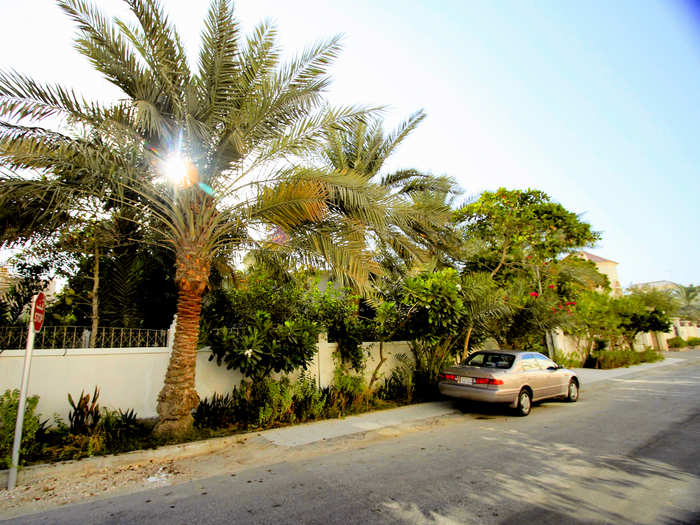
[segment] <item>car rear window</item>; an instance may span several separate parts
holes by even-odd
[[[515,355],[509,354],[494,353],[488,352],[490,353],[477,353],[469,356],[463,365],[470,366],[492,368],[507,369],[511,367],[515,359]]]

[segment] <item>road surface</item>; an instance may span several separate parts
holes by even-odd
[[[535,406],[529,418],[516,418],[502,408],[470,407],[455,415],[446,415],[412,432],[396,432],[396,436],[376,442],[347,438],[329,452],[310,458],[283,461],[209,478],[17,518],[7,523],[153,524],[286,523],[324,524],[371,523],[447,524],[568,523],[700,524],[700,352],[688,352],[683,363],[646,370],[585,386],[579,403],[550,402]]]

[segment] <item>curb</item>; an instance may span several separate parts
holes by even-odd
[[[155,449],[137,450],[116,455],[94,456],[81,459],[52,463],[44,463],[21,468],[18,473],[17,486],[30,485],[52,475],[87,475],[102,469],[126,466],[137,463],[145,463],[153,460],[164,461],[189,458],[213,453],[232,446],[243,447],[251,437],[263,437],[270,446],[290,446],[279,443],[275,436],[281,431],[321,424],[329,425],[334,422],[344,424],[353,418],[418,407],[443,407],[444,403],[438,401],[404,406],[391,409],[368,412],[341,419],[327,419],[303,424],[257,431],[244,432],[228,436],[172,445],[166,445]],[[393,422],[364,429],[358,428],[351,431],[340,433],[337,437],[379,428],[394,426],[401,423]],[[9,470],[0,470],[0,490],[6,490]],[[444,414],[444,410],[433,415],[421,415],[401,422],[415,421],[437,417]],[[271,434],[270,439],[265,434]]]

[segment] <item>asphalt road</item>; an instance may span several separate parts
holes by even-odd
[[[653,369],[585,386],[579,403],[550,402],[535,406],[529,418],[513,418],[506,410],[489,407],[468,407],[459,415],[445,416],[419,430],[362,446],[348,439],[348,447],[317,457],[256,467],[226,475],[17,518],[8,523],[132,524],[307,523],[408,523],[412,524],[503,523],[622,523],[700,524],[700,352],[691,352],[682,364]]]

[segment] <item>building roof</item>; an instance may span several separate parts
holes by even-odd
[[[578,252],[581,256],[587,260],[597,263],[610,262],[608,263],[620,264],[615,261],[603,258],[585,251],[581,251],[579,252]]]
[[[660,281],[655,281],[640,283],[636,283],[629,286],[631,287],[642,288],[646,287],[660,289],[676,288],[680,285],[674,282],[666,280],[658,280]]]

